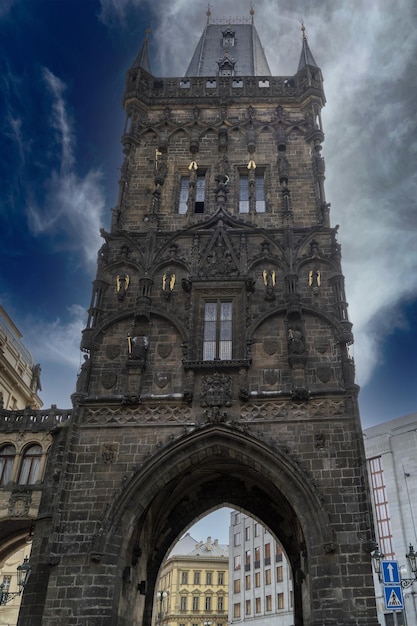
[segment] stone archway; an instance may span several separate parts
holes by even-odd
[[[294,584],[294,622],[296,626],[308,626],[312,612],[311,601],[314,594],[310,573],[313,561],[332,549],[332,540],[329,525],[313,486],[284,450],[274,448],[240,430],[223,425],[211,425],[192,432],[170,446],[141,468],[125,487],[109,513],[105,526],[111,528],[112,542],[120,536],[122,567],[132,565],[133,583],[128,590],[122,586],[117,604],[118,626],[150,626],[156,580],[162,561],[172,545],[186,528],[197,518],[212,508],[225,504],[247,512],[269,528],[282,544],[291,564]],[[140,597],[137,591],[138,585],[146,594]],[[138,617],[132,618],[132,604]]]

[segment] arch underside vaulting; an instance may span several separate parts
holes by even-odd
[[[291,564],[294,582],[295,623],[302,624],[301,582],[308,576],[308,554],[322,550],[332,542],[330,526],[314,488],[284,450],[280,450],[250,436],[246,433],[225,425],[210,425],[192,432],[149,461],[128,483],[110,511],[106,525],[119,532],[125,544],[121,551],[126,564],[132,564],[135,578],[134,590],[143,580],[146,584],[146,596],[143,605],[143,625],[150,624],[155,586],[162,561],[174,543],[195,521],[206,513],[224,505],[246,512],[266,526],[282,544]]]

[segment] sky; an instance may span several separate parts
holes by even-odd
[[[122,154],[120,139],[125,119],[121,104],[126,72],[140,48],[147,26],[151,28],[150,45],[152,72],[158,76],[183,76],[206,21],[207,2],[178,0],[0,0],[0,214],[3,242],[0,249],[0,302],[23,334],[23,341],[42,368],[40,395],[46,407],[69,408],[82,356],[79,349],[81,330],[85,327],[100,240],[99,228],[109,229],[111,210],[116,201]],[[305,24],[310,48],[323,73],[327,103],[322,115],[325,134],[326,194],[331,206],[331,224],[338,224],[350,317],[355,337],[353,351],[363,427],[367,427],[417,411],[417,105],[417,2],[411,0],[253,0],[256,27],[263,43],[273,76],[295,74],[301,50],[301,19]],[[249,16],[249,1],[211,0],[212,18]]]

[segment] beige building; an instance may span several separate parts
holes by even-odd
[[[4,409],[22,409],[28,406],[34,409],[39,409],[44,405],[37,393],[41,390],[40,378],[41,369],[39,364],[34,364],[33,357],[21,341],[22,335],[5,310],[0,305],[0,403]]]
[[[183,626],[226,626],[228,619],[228,572],[229,562],[227,545],[219,545],[217,540],[211,541],[210,537],[204,542],[197,542],[187,533],[176,545],[163,565],[157,588],[155,600],[157,605],[154,611],[156,625]]]
[[[14,432],[3,433],[0,442],[0,485],[4,488],[0,496],[0,525],[6,524],[10,516],[16,519],[17,536],[29,533],[25,529],[37,515],[40,496],[36,486],[41,480],[51,439],[49,433],[28,431],[23,434]],[[0,406],[5,409],[22,412],[27,406],[28,420],[32,409],[40,409],[43,405],[38,393],[41,389],[40,376],[41,370],[39,364],[34,364],[32,356],[22,342],[22,335],[3,307],[0,306]],[[17,550],[10,557],[10,552],[15,544],[22,543],[15,538],[9,543],[2,541],[0,552],[0,581],[1,589],[0,626],[12,626],[16,624],[21,599],[21,595],[14,595],[19,591],[17,575],[17,568],[30,553],[31,545]]]

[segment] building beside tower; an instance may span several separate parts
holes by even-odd
[[[325,103],[322,73],[313,56],[303,29],[299,66],[292,76],[271,76],[251,11],[250,19],[217,23],[210,16],[184,77],[159,78],[151,75],[147,38],[126,77],[123,105],[126,113],[120,186],[109,232],[104,230],[86,325],[81,344],[86,359],[78,378],[71,420],[55,427],[31,555],[32,571],[23,599],[18,626],[152,626],[161,568],[174,543],[194,521],[222,504],[246,513],[263,523],[280,542],[291,572],[294,626],[377,626],[370,553],[375,544],[353,365],[348,349],[354,338],[348,316],[337,229],[331,226],[324,184],[322,109]]]
[[[29,408],[40,409],[44,404],[37,393],[41,390],[41,369],[39,364],[35,364],[32,356],[22,341],[22,335],[4,308],[0,306],[0,366],[1,370],[0,381],[0,407],[8,410]]]
[[[385,559],[398,561],[403,587],[404,611],[391,611],[386,609],[385,605],[382,585],[375,575],[378,615],[382,626],[403,626],[417,624],[417,609],[416,598],[417,582],[415,574],[411,570],[406,556],[410,550],[410,546],[415,550],[417,546],[417,512],[415,506],[417,499],[417,414],[413,413],[363,430],[369,478],[371,487],[377,538],[379,549]]]
[[[235,624],[243,621],[253,626],[271,626],[278,623],[282,626],[292,626],[294,622],[293,609],[293,599],[291,575],[287,560],[281,547],[267,529],[250,517],[234,510],[231,514],[229,537],[229,624]]]
[[[206,541],[194,541],[188,532],[183,538],[178,541],[163,564],[158,584],[158,588],[154,613],[154,624],[162,626],[228,626],[228,581],[229,565],[228,546],[219,544],[216,538],[213,542],[209,536]]]

